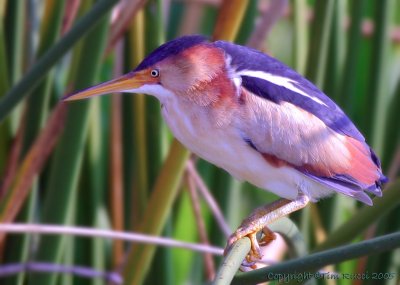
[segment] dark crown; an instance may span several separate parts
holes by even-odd
[[[189,36],[184,36],[168,42],[162,45],[149,54],[136,68],[134,71],[142,70],[172,55],[176,55],[185,50],[191,47],[207,41],[206,37],[199,35],[187,35]]]

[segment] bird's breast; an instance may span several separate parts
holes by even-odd
[[[239,162],[239,157],[245,155],[245,149],[246,145],[241,138],[232,118],[236,114],[224,112],[222,104],[218,110],[209,106],[199,106],[190,101],[175,98],[164,103],[162,114],[167,124],[176,138],[191,151],[206,160],[226,170],[236,177],[242,179],[246,179],[239,171],[244,168]]]
[[[173,98],[163,104],[162,113],[164,119],[174,135],[181,142],[190,150],[200,156],[210,161],[211,156],[222,146],[217,146],[216,143],[221,142],[226,134],[222,134],[225,131],[216,125],[208,107],[200,106],[181,99]]]
[[[298,186],[307,187],[309,182],[304,180],[304,176],[297,171],[285,166],[281,167],[276,167],[267,162],[264,158],[247,144],[241,136],[240,131],[235,125],[234,120],[223,126],[219,126],[215,124],[215,119],[211,112],[205,107],[194,106],[189,103],[173,99],[163,103],[162,114],[167,124],[176,138],[191,151],[200,157],[224,169],[236,178],[240,180],[245,180],[263,189],[267,189],[272,192],[282,197],[289,199],[295,199],[298,193]]]

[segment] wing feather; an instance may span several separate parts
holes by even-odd
[[[313,114],[324,122],[328,126],[335,131],[355,138],[361,141],[365,141],[364,137],[341,109],[327,96],[312,83],[292,69],[281,62],[259,51],[227,42],[223,41],[218,41],[213,44],[224,50],[230,59],[230,65],[238,73],[242,73],[247,71],[256,72],[260,71],[272,76],[284,78],[291,81],[293,87],[299,90],[297,92],[279,85],[273,84],[269,81],[251,76],[241,76],[243,86],[255,95],[276,103],[285,102],[289,102]],[[301,91],[309,96],[300,96]]]
[[[366,143],[336,132],[329,128],[317,117],[291,103],[283,102],[279,104],[259,97],[244,89],[242,93],[245,93],[247,108],[246,123],[241,130],[244,139],[250,147],[256,150],[274,167],[291,166],[314,180],[345,194],[352,196],[367,203],[367,196],[355,192],[371,188],[380,189],[378,183],[382,177],[379,166],[375,164],[369,148]],[[381,191],[375,191],[378,196]]]

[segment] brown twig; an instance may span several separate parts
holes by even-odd
[[[105,54],[108,54],[113,48],[118,41],[124,34],[129,28],[134,17],[137,11],[139,11],[145,4],[146,0],[134,0],[136,1],[128,0],[123,0],[114,8],[112,16],[112,24],[110,32],[109,40],[107,46]]]
[[[167,247],[175,247],[197,252],[208,252],[214,255],[223,256],[223,249],[219,247],[208,245],[190,243],[166,237],[163,237],[132,232],[123,232],[97,228],[45,224],[38,224],[20,223],[6,224],[0,223],[0,233],[21,233],[55,235],[61,235],[85,237],[95,238],[114,239],[112,240],[120,239],[129,242],[134,243],[149,244]]]
[[[226,237],[229,237],[232,231],[226,222],[220,209],[207,187],[195,168],[193,162],[189,159],[187,165],[187,170],[193,178],[199,190],[209,207],[215,219],[221,230]]]
[[[247,46],[257,49],[261,49],[265,40],[272,28],[281,17],[283,16],[284,12],[287,8],[288,4],[288,0],[271,0],[267,9],[263,13],[260,20],[256,26],[247,43]]]
[[[63,35],[70,29],[77,14],[79,9],[80,3],[81,5],[81,0],[71,0],[66,2],[65,12],[62,25],[62,30],[61,34]]]
[[[15,275],[24,272],[58,273],[67,274],[72,274],[78,276],[82,278],[97,279],[102,279],[106,281],[110,281],[111,284],[122,284],[123,282],[122,277],[118,273],[114,272],[102,272],[90,267],[78,266],[74,266],[58,264],[43,262],[28,262],[26,263],[22,263],[4,264],[0,266],[0,277],[2,278]]]
[[[186,174],[188,184],[188,188],[195,218],[198,230],[200,241],[203,244],[210,245],[209,240],[207,236],[205,224],[201,214],[200,204],[195,182],[192,176],[187,172],[187,176]],[[208,281],[212,281],[215,276],[215,266],[213,258],[210,253],[204,253],[203,258],[204,256],[204,260],[206,275]]]
[[[123,231],[124,227],[124,196],[123,191],[124,187],[123,180],[123,170],[122,147],[122,121],[121,117],[122,111],[122,97],[118,94],[112,94],[111,111],[111,131],[110,154],[110,159],[111,163],[110,170],[110,177],[111,213],[112,225],[114,230]],[[116,54],[116,62],[113,73],[115,78],[122,73],[123,67],[123,42],[119,41],[116,46],[115,50]],[[113,243],[113,263],[115,267],[122,263],[124,254],[124,246],[123,241],[118,240]]]
[[[0,184],[0,201],[3,201],[10,187],[15,176],[20,158],[22,147],[24,134],[25,124],[25,120],[23,117],[21,121],[16,135],[13,140],[10,153],[7,164],[5,169],[4,176]]]

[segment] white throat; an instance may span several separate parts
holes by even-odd
[[[158,84],[145,84],[139,88],[127,90],[124,92],[135,93],[141,93],[150,95],[155,97],[159,100],[161,104],[166,104],[169,100],[173,99],[176,95],[175,95],[170,91],[163,87],[162,85]]]

